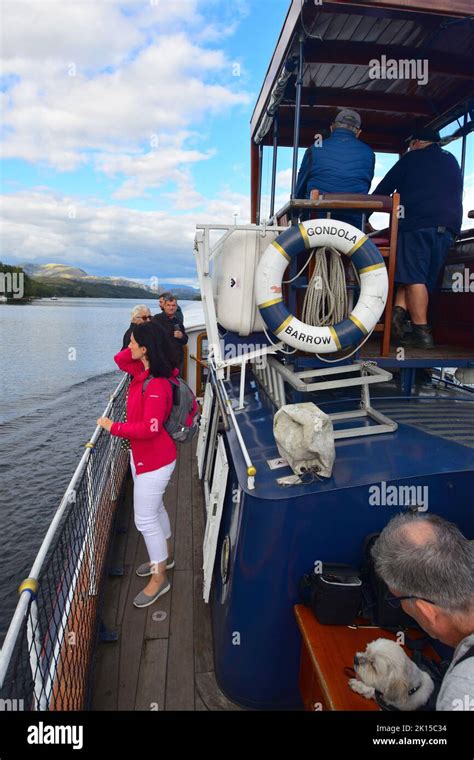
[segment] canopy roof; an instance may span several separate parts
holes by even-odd
[[[362,138],[376,150],[398,152],[404,149],[404,141],[414,126],[426,125],[441,128],[474,107],[474,14],[473,0],[326,0],[322,4],[292,0],[290,7],[251,119],[251,139],[268,146],[273,140],[273,111],[278,112],[279,146],[292,146],[295,114],[295,75],[281,79],[285,65],[298,50],[298,37],[305,35],[302,99],[299,146],[309,146],[317,132],[328,129],[339,108],[352,108],[360,113],[362,121]],[[371,61],[385,62],[387,78],[372,78],[377,71]],[[389,78],[395,71],[391,60],[407,62],[396,78]],[[404,72],[417,76],[401,78]],[[282,89],[283,97],[277,106]]]

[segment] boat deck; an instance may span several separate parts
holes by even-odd
[[[411,360],[418,360],[424,363],[424,366],[451,366],[455,367],[460,366],[460,360],[467,360],[474,361],[474,349],[471,347],[464,347],[456,345],[439,345],[437,344],[434,349],[429,350],[410,347],[408,346],[404,347],[404,358],[406,361]],[[399,347],[392,345],[390,347],[389,355],[380,360],[381,351],[380,342],[380,337],[374,334],[364,345],[361,349],[360,354],[361,358],[366,359],[377,359],[380,366],[390,360],[397,362],[395,366],[399,365],[400,361],[397,354]]]
[[[197,474],[195,446],[180,447],[177,466],[165,498],[173,533],[176,567],[169,574],[172,585],[171,592],[145,610],[137,610],[131,602],[147,582],[135,575],[135,568],[147,560],[146,545],[134,526],[131,477],[127,480],[125,494],[119,508],[110,569],[122,569],[124,574],[108,577],[102,619],[107,629],[118,633],[119,641],[98,644],[91,702],[92,710],[159,711],[224,711],[241,709],[221,692],[215,677],[210,609],[202,600],[202,550],[205,527],[205,510],[201,483]],[[404,478],[437,471],[426,452],[434,450],[446,473],[471,469],[474,444],[474,401],[470,395],[426,384],[419,385],[415,395],[409,399],[401,397],[393,381],[373,390],[374,407],[398,420],[401,428],[394,434],[337,442],[338,457],[331,482],[316,482],[307,486],[293,486],[291,496],[295,497],[303,490],[320,493],[365,482],[364,463],[377,457],[377,479]],[[263,461],[278,455],[271,427],[262,422],[273,410],[265,394],[256,394],[254,383],[248,379],[247,408],[237,415],[251,455],[261,473],[254,494],[277,499],[288,498],[288,493],[276,485],[275,478],[286,471],[267,472]],[[238,383],[232,390],[238,394]]]
[[[165,497],[165,502],[173,532],[175,568],[167,574],[172,584],[171,592],[146,609],[139,610],[132,605],[133,597],[146,585],[146,579],[136,577],[135,568],[148,559],[144,542],[134,525],[132,496],[133,484],[130,476],[117,517],[117,529],[113,544],[110,568],[123,568],[123,576],[107,578],[102,619],[107,629],[119,633],[118,642],[100,643],[97,647],[91,706],[93,710],[159,711],[213,711],[242,709],[224,697],[216,682],[214,672],[210,609],[202,600],[202,551],[205,523],[202,487],[197,475],[195,445],[180,446],[177,465]]]

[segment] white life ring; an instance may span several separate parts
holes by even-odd
[[[336,220],[317,219],[306,221],[283,232],[265,250],[259,263],[256,278],[256,301],[262,317],[268,327],[278,338],[294,348],[313,353],[332,353],[358,344],[376,325],[385,307],[388,290],[388,279],[386,267],[382,257],[375,245],[363,232],[352,225]],[[333,326],[313,326],[303,323],[288,311],[282,297],[282,279],[289,262],[302,251],[329,246],[349,257],[357,270],[361,283],[360,295],[356,305],[349,317]]]

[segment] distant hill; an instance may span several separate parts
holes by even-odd
[[[51,278],[68,278],[77,280],[78,279],[88,278],[89,276],[85,270],[71,266],[59,264],[50,264],[38,265],[28,263],[20,265],[25,273],[32,277]]]
[[[181,285],[175,285],[168,283],[161,283],[159,290],[161,292],[169,291],[173,293],[178,299],[193,300],[201,297],[198,289],[189,286]]]
[[[63,264],[48,264],[38,265],[30,263],[20,265],[23,270],[36,284],[35,295],[71,297],[120,298],[135,298],[143,300],[157,299],[160,293],[170,289],[178,299],[194,300],[200,298],[199,290],[186,286],[174,286],[165,282],[155,290],[148,286],[138,282],[118,277],[99,277],[90,275],[83,269]]]

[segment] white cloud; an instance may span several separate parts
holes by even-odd
[[[276,175],[276,187],[279,191],[283,192],[285,190],[289,193],[291,189],[292,172],[292,168],[288,168],[283,170],[278,171]]]
[[[174,285],[188,286],[196,288],[200,287],[199,286],[199,282],[197,277],[195,278],[172,278],[168,279],[167,283]]]
[[[196,274],[193,247],[196,223],[234,224],[234,215],[237,210],[237,222],[246,223],[249,219],[249,200],[247,196],[223,190],[218,199],[207,201],[198,215],[190,212],[173,217],[165,212],[155,211],[142,211],[111,205],[86,203],[73,197],[61,196],[35,189],[2,196],[2,258],[9,263],[64,263],[78,266],[93,274],[104,274],[141,278],[157,277],[161,280],[182,278],[195,280]]]
[[[19,73],[25,75],[30,72],[39,78],[46,72],[41,71],[44,61],[53,61],[65,63],[74,62],[79,66],[95,67],[118,64],[123,58],[126,51],[139,45],[143,39],[143,34],[123,13],[119,2],[66,2],[58,0],[7,0],[2,3],[2,18],[5,32],[2,39],[2,56],[6,73]],[[41,63],[40,69],[33,73],[31,65]]]
[[[189,149],[190,123],[195,131],[205,119],[249,103],[251,97],[232,73],[232,63],[221,49],[207,47],[195,39],[208,28],[215,38],[214,22],[200,15],[197,0],[146,2],[68,2],[21,0],[5,3],[4,24],[7,31],[3,48],[3,70],[8,86],[3,96],[5,135],[2,151],[5,158],[19,158],[67,172],[89,163],[110,176],[121,176],[116,198],[136,197],[167,180],[182,181],[182,167],[209,158],[212,151]],[[231,24],[221,24],[218,36],[231,31]],[[157,135],[158,145],[150,153],[150,138]],[[174,152],[168,145],[174,141]]]

